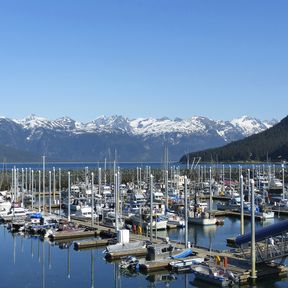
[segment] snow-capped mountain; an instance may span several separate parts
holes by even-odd
[[[27,130],[31,130],[41,128],[52,129],[59,131],[68,131],[76,133],[80,133],[119,132],[137,135],[147,136],[152,135],[161,135],[167,133],[184,133],[188,134],[195,133],[207,133],[209,130],[214,129],[218,131],[219,135],[223,136],[235,129],[239,130],[243,135],[248,136],[261,132],[271,127],[276,123],[274,119],[272,123],[265,121],[261,121],[255,118],[245,116],[228,121],[217,121],[211,120],[205,117],[194,117],[187,119],[182,119],[178,118],[174,120],[165,117],[160,119],[150,118],[139,118],[130,120],[122,116],[115,115],[107,117],[105,116],[100,116],[91,122],[85,123],[77,122],[69,117],[65,117],[54,120],[50,120],[34,115],[30,115],[30,116],[21,120],[13,120]]]
[[[228,121],[215,121],[205,117],[197,116],[186,119],[177,118],[173,120],[166,117],[160,119],[146,118],[129,119],[125,117],[116,115],[112,116],[100,116],[88,123],[82,123],[67,117],[60,118],[55,120],[49,120],[35,115],[31,115],[21,120],[14,120],[3,117],[0,118],[0,144],[34,153],[41,155],[45,154],[53,160],[74,161],[103,160],[107,153],[116,150],[120,161],[161,161],[163,145],[168,145],[170,160],[178,160],[182,153],[217,147],[263,131],[273,126],[277,121],[262,121],[246,116]]]

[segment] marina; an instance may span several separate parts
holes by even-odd
[[[252,282],[253,268],[250,254],[251,236],[247,241],[239,240],[239,234],[249,234],[253,224],[257,228],[255,262],[257,269],[257,287],[270,287],[262,280],[273,275],[274,279],[287,278],[288,269],[285,265],[286,248],[286,228],[285,215],[275,212],[268,217],[258,209],[253,200],[257,186],[251,185],[250,194],[244,196],[244,190],[250,188],[242,179],[233,189],[236,196],[243,195],[242,201],[236,200],[232,207],[233,197],[221,196],[222,184],[216,182],[211,173],[206,176],[204,170],[194,176],[198,183],[180,175],[180,170],[172,170],[170,179],[176,179],[173,173],[178,176],[176,182],[169,182],[170,188],[176,189],[170,197],[167,189],[161,182],[161,178],[156,180],[148,170],[145,177],[145,171],[138,170],[136,182],[127,184],[119,183],[121,169],[114,176],[113,183],[103,185],[98,171],[98,183],[91,183],[97,172],[86,173],[89,168],[85,168],[84,184],[74,182],[71,190],[71,177],[68,171],[68,188],[53,195],[49,178],[48,181],[48,192],[42,193],[38,188],[38,193],[30,192],[32,202],[24,207],[21,201],[29,191],[25,192],[24,183],[20,186],[20,191],[13,190],[13,183],[16,183],[14,173],[11,194],[7,191],[2,198],[2,214],[1,237],[9,239],[16,265],[18,242],[31,244],[30,251],[34,258],[34,243],[37,247],[40,261],[42,256],[44,262],[42,287],[53,287],[53,277],[45,277],[45,268],[47,260],[55,256],[60,251],[67,251],[67,261],[68,279],[72,278],[71,267],[71,255],[84,255],[79,269],[83,272],[91,271],[90,276],[95,286],[95,268],[104,267],[103,273],[111,273],[111,266],[117,275],[114,286],[119,287],[121,281],[132,281],[129,286],[135,281],[157,283],[192,285],[199,288],[206,281],[210,285],[223,286],[232,285],[243,286]],[[263,210],[285,211],[286,207],[262,201]],[[208,177],[208,193],[199,189]],[[15,208],[15,204],[8,205],[10,199],[15,199],[21,204]],[[91,268],[84,268],[83,261],[90,262]],[[261,228],[265,231],[265,237],[259,238],[258,234],[262,235]],[[257,204],[263,193],[257,192]],[[197,198],[198,193],[205,193],[206,197]],[[19,208],[24,215],[16,216]],[[250,210],[244,212],[244,203]],[[30,212],[33,204],[35,212]],[[169,212],[165,211],[168,203]],[[279,263],[273,260],[281,259]],[[161,227],[159,223],[166,223]],[[272,241],[274,246],[268,245]],[[281,226],[281,231],[276,227]],[[195,221],[190,219],[200,219]]]
[[[0,272],[4,285],[9,283],[17,287],[17,278],[11,276],[14,272],[16,276],[20,273],[27,283],[30,283],[30,287],[56,287],[61,283],[70,287],[76,287],[80,284],[85,287],[90,286],[94,278],[94,285],[101,283],[108,283],[109,287],[119,287],[119,281],[122,285],[135,286],[140,287],[149,285],[150,281],[169,284],[184,287],[185,283],[193,280],[193,273],[185,274],[171,274],[169,267],[170,260],[151,261],[146,264],[141,266],[141,273],[132,272],[130,276],[120,271],[119,262],[107,262],[103,259],[104,255],[105,246],[101,246],[97,248],[91,246],[86,249],[79,251],[73,249],[72,245],[63,246],[54,242],[42,241],[38,238],[31,236],[25,236],[9,233],[2,224],[0,234],[1,242],[7,249],[1,249],[1,265],[4,265],[4,259],[9,268],[9,275]],[[239,220],[233,220],[233,218],[227,218],[226,223],[228,229],[223,226],[216,227],[216,229],[209,229],[196,226],[192,229],[189,229],[189,239],[197,238],[197,243],[213,247],[212,250],[194,247],[192,249],[200,255],[220,255],[219,251],[223,249],[227,250],[223,237],[230,234],[231,228],[236,232],[239,228]],[[239,264],[233,265],[232,259],[228,259],[229,270],[236,274],[241,273],[242,277],[248,277],[250,273],[242,271],[248,271],[250,267],[241,268]],[[171,235],[168,230],[163,236],[166,236],[178,242],[179,235],[183,234],[182,228],[177,231],[175,229]],[[270,287],[267,282],[259,280],[256,287]],[[270,267],[269,275],[276,275],[280,273],[276,268]],[[154,271],[159,271],[159,275],[164,275],[161,279],[155,279]],[[118,272],[117,284],[113,276],[106,279],[108,275],[113,275]],[[23,268],[28,264],[33,268],[33,272]],[[201,283],[195,282],[196,287],[203,287]],[[259,273],[267,272],[267,267],[263,270],[259,269]],[[87,241],[73,242],[76,243],[83,243],[84,246]],[[287,271],[283,270],[282,273],[287,275]],[[25,275],[19,270],[24,269]],[[189,256],[186,261],[189,261]],[[262,226],[261,222],[258,223]]]
[[[0,187],[0,288],[211,288],[215,287],[244,288],[288,288],[288,114],[287,55],[288,1],[218,1],[129,0],[95,1],[13,1],[0,1],[1,44]]]

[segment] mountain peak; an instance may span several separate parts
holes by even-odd
[[[29,116],[19,121],[19,124],[23,125],[25,129],[31,129],[41,127],[46,127],[48,126],[50,121],[43,117],[40,117],[34,114],[30,114]]]
[[[267,125],[266,123],[259,120],[253,117],[247,116],[243,116],[232,120],[231,123],[233,125],[237,128],[240,129],[245,136],[249,136],[253,134],[256,134],[265,130],[271,127],[271,125]]]

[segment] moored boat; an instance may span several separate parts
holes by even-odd
[[[200,265],[197,265],[192,268],[192,272],[194,273],[195,277],[196,280],[200,280],[220,287],[227,287],[233,283],[232,279],[229,273],[225,270],[219,267],[210,267],[206,265]]]
[[[207,214],[203,212],[199,214],[195,214],[195,216],[189,216],[188,218],[188,222],[192,224],[200,225],[205,226],[212,225],[216,225],[217,223],[217,218],[213,217],[210,218]]]
[[[172,271],[177,273],[184,272],[192,271],[193,266],[202,263],[204,260],[205,259],[200,257],[196,257],[194,258],[182,259],[173,261],[169,263],[169,269],[173,270]]]
[[[105,253],[105,257],[108,258],[120,258],[126,255],[135,256],[142,255],[146,255],[147,253],[147,242],[145,241],[134,241],[136,242],[121,243],[117,243],[112,245],[108,245],[104,251]]]

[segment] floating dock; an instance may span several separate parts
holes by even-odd
[[[114,238],[110,238],[106,239],[101,239],[90,241],[86,241],[74,242],[74,249],[76,250],[89,249],[103,246],[107,246],[109,243],[109,242],[114,240]]]
[[[106,254],[106,258],[110,260],[114,260],[119,259],[126,256],[139,256],[137,257],[146,256],[147,254],[147,248],[138,248],[136,249],[132,249],[129,251],[118,252],[112,253],[108,253]]]
[[[65,240],[70,240],[82,238],[86,238],[95,237],[97,236],[97,232],[95,231],[86,231],[78,232],[80,231],[74,232],[64,232],[60,231],[62,232],[56,232],[55,234],[51,234],[49,237],[49,239],[52,241]]]
[[[239,212],[227,210],[217,210],[212,212],[212,215],[216,217],[224,217],[228,216],[233,217],[241,217],[241,213]],[[266,218],[260,215],[255,215],[255,219],[258,220],[262,220],[260,221],[266,220]],[[249,213],[244,213],[244,218],[251,218],[251,214]]]

